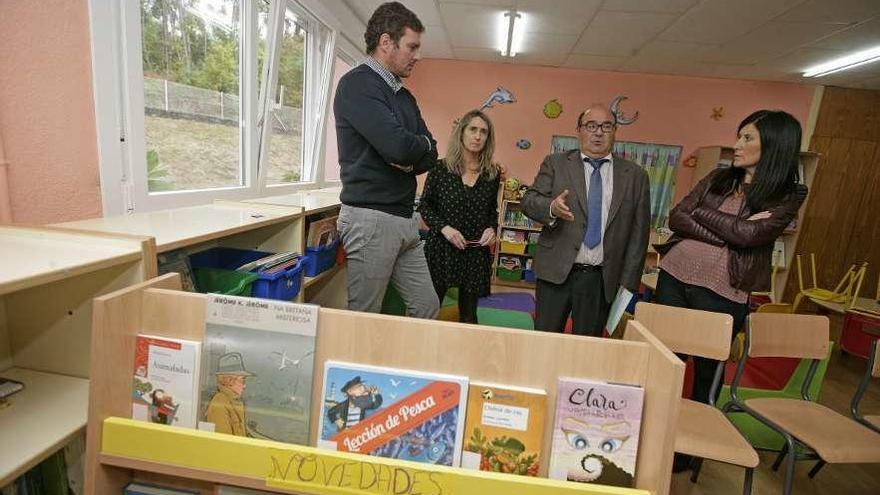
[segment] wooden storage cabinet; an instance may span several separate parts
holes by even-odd
[[[641,385],[646,389],[635,489],[612,488],[451,468],[319,450],[313,448],[137,422],[127,419],[130,414],[131,372],[136,334],[145,333],[197,340],[203,339],[206,296],[170,290],[179,288],[179,277],[173,273],[96,300],[92,347],[93,356],[86,467],[86,492],[92,494],[118,493],[132,479],[172,482],[178,486],[204,487],[206,483],[223,483],[284,493],[343,494],[380,493],[348,487],[332,487],[274,475],[272,460],[309,457],[327,463],[354,462],[380,464],[405,471],[415,469],[432,474],[456,495],[492,493],[542,494],[546,493],[667,494],[669,488],[674,437],[684,365],[640,324],[632,322],[626,340],[596,339],[328,309],[320,309],[315,357],[316,369],[312,398],[312,418],[320,414],[323,364],[327,359],[467,375],[470,379],[544,388],[548,393],[548,409],[555,407],[555,387],[558,376],[574,376]],[[310,444],[316,443],[318,421],[311,421]],[[548,429],[544,441],[545,452],[549,452],[552,431]]]
[[[85,428],[88,403],[88,381],[93,298],[155,276],[154,247],[151,239],[128,236],[89,235],[50,228],[36,228],[0,226],[0,376],[24,382],[25,389],[8,398],[9,405],[0,409],[0,486],[5,486],[63,446]]]

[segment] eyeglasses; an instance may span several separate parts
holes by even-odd
[[[614,122],[607,121],[600,123],[593,121],[589,121],[586,123],[578,126],[579,129],[584,130],[589,133],[593,133],[601,128],[604,133],[609,133],[614,130],[615,126]]]

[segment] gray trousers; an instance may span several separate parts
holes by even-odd
[[[424,253],[423,242],[419,237],[417,217],[403,218],[376,210],[342,205],[338,219],[338,228],[346,253],[348,297],[348,310],[379,313],[389,280],[401,295],[406,304],[409,316],[420,318],[435,319],[439,312],[439,301],[432,283]]]

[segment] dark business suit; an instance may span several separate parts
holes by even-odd
[[[579,149],[548,155],[543,162],[533,184],[525,194],[521,206],[526,215],[544,225],[538,243],[534,266],[539,283],[544,282],[542,289],[552,288],[552,295],[541,302],[542,290],[538,291],[536,327],[541,330],[562,331],[571,308],[586,302],[590,306],[586,311],[573,311],[575,333],[598,335],[604,326],[604,319],[620,285],[634,292],[638,289],[643,269],[650,228],[650,194],[648,177],[644,170],[636,164],[615,156],[612,165],[613,183],[610,207],[602,238],[603,256],[601,267],[575,267],[575,260],[584,238],[587,225],[587,203],[585,170]],[[572,221],[550,219],[550,203],[567,188],[569,192],[566,202],[574,217]],[[584,294],[577,290],[577,276],[602,277],[593,294]]]

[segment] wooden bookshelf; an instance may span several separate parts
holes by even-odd
[[[734,149],[726,146],[715,145],[713,146],[704,146],[697,149],[694,153],[696,160],[696,164],[693,170],[691,182],[688,188],[688,192],[701,180],[711,172],[717,168],[722,168],[731,166],[734,158]]]
[[[63,446],[85,428],[88,402],[88,381],[93,298],[155,276],[155,249],[152,239],[132,236],[78,233],[56,228],[38,227],[2,226],[0,230],[0,376],[24,383],[25,389],[8,398],[7,406],[0,408],[0,486],[6,485]]]
[[[646,391],[635,483],[637,490],[606,487],[424,465],[414,465],[401,461],[346,454],[206,432],[138,423],[126,419],[130,414],[131,372],[136,334],[144,332],[164,336],[201,340],[204,335],[205,295],[177,291],[180,277],[170,274],[96,299],[92,346],[93,355],[86,457],[86,493],[119,493],[128,482],[161,474],[175,478],[178,484],[212,482],[265,489],[280,493],[364,494],[380,492],[347,487],[318,486],[302,478],[272,476],[272,455],[282,462],[305,456],[324,463],[350,462],[375,466],[384,465],[410,473],[416,469],[432,474],[455,494],[466,495],[489,493],[545,494],[552,493],[632,494],[649,492],[660,495],[668,493],[680,393],[685,365],[638,323],[631,322],[625,340],[601,339],[326,309],[319,309],[311,417],[320,413],[323,363],[328,359],[463,375],[470,379],[542,388],[548,391],[548,415],[554,406],[556,379],[561,376],[583,377],[639,385]],[[318,421],[311,421],[310,444],[316,443]],[[544,442],[544,452],[549,452],[552,431],[548,429]]]
[[[305,254],[308,227],[313,219],[338,214],[341,204],[339,197],[342,188],[330,188],[326,189],[308,190],[290,194],[257,198],[243,201],[250,204],[302,208],[303,228],[302,242],[299,251]],[[303,281],[301,301],[311,302],[332,308],[347,308],[347,292],[345,267],[337,265],[315,277],[304,277]]]
[[[212,204],[61,223],[57,226],[86,231],[122,233],[154,237],[158,253],[180,249],[195,250],[210,247],[212,243],[222,243],[230,247],[246,246],[250,249],[272,250],[275,245],[280,249],[298,245],[301,237],[301,226],[296,223],[302,213],[302,208],[291,206],[278,206],[219,201]]]
[[[506,230],[513,230],[525,232],[527,238],[529,233],[540,233],[542,229],[539,223],[532,227],[524,226],[513,226],[505,223],[508,211],[514,210],[519,210],[520,201],[516,200],[512,200],[500,199],[500,204],[498,222],[498,228],[496,234],[496,244],[494,252],[492,271],[492,284],[502,286],[535,289],[535,283],[529,282],[522,279],[517,281],[503,279],[498,277],[497,271],[500,266],[500,256],[518,256],[528,260],[534,257],[527,253],[511,253],[502,251],[502,233]],[[523,262],[523,271],[525,268],[525,263]]]
[[[777,269],[773,284],[773,300],[780,303],[788,283],[791,274],[795,278],[797,274],[789,271],[796,272],[795,260],[796,258],[797,244],[800,234],[800,227],[803,225],[807,202],[811,199],[812,193],[808,191],[808,196],[799,210],[797,218],[797,228],[785,230],[779,240],[783,241],[785,258],[782,265]],[[819,164],[820,154],[813,152],[800,152],[800,160],[803,171],[802,183],[811,188]]]
[[[183,250],[190,254],[219,246],[276,253],[286,251],[303,252],[304,232],[303,207],[224,201],[217,201],[211,204],[62,223],[57,226],[84,232],[137,234],[155,239],[156,253]],[[301,290],[296,300],[303,301],[304,294]]]
[[[10,406],[0,411],[0,487],[10,483],[69,442],[74,436],[83,431],[86,425],[88,405],[88,380],[51,373],[46,373],[20,368],[11,368],[0,372],[0,377],[16,380],[25,383],[25,389],[10,398]]]

